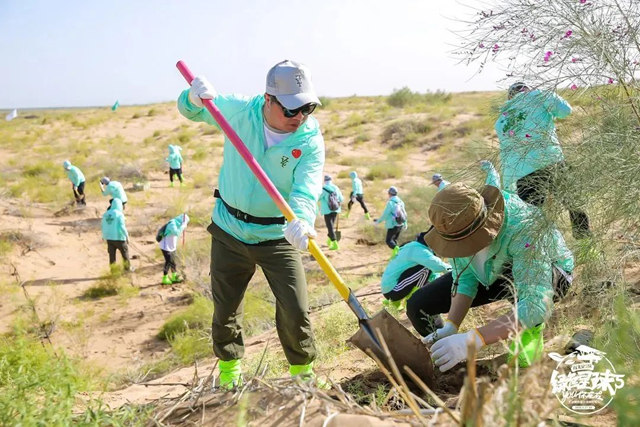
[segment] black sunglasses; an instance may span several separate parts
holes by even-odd
[[[301,112],[303,116],[307,116],[313,113],[318,104],[314,103],[309,103],[302,106],[296,109],[291,110],[286,108],[279,102],[275,96],[270,95],[270,99],[274,102],[279,105],[283,112],[284,116],[288,118],[292,118],[296,116]]]

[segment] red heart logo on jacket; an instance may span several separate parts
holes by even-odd
[[[295,159],[296,157],[296,159],[300,157],[302,153],[301,150],[297,149],[293,149],[291,153],[292,154]]]

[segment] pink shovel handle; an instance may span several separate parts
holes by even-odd
[[[280,194],[261,167],[234,130],[229,124],[212,100],[206,99],[202,99],[203,104],[235,147],[273,200],[289,222],[296,218],[293,211]],[[183,61],[178,61],[176,65],[178,69],[186,80],[191,85],[194,75]]]

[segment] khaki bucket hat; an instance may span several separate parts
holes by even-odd
[[[439,256],[448,257],[467,257],[490,245],[498,234],[504,221],[504,210],[505,202],[500,190],[495,187],[487,185],[479,192],[462,183],[456,183],[448,186],[436,194],[429,208],[429,216],[433,226],[423,239]]]

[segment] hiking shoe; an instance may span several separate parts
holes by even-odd
[[[323,389],[329,389],[330,387],[327,381],[318,378],[313,370],[313,362],[305,365],[290,365],[289,372],[292,378],[298,378],[305,382],[311,383],[318,388]]]
[[[218,387],[223,390],[228,391],[241,386],[243,382],[241,368],[241,363],[240,359],[235,359],[228,361],[219,361],[218,365],[220,373],[219,376],[219,383]]]
[[[400,311],[404,310],[404,303],[403,305],[404,300],[399,300],[393,301],[388,299],[384,299],[383,302],[383,306],[389,310],[390,311]]]
[[[531,365],[542,358],[544,342],[543,337],[544,323],[543,323],[535,327],[527,329],[521,332],[518,338],[510,343],[509,348],[509,354],[507,358],[508,364],[513,358],[517,351],[518,353],[518,365],[523,368],[531,366]]]
[[[334,241],[330,241],[329,246],[329,250],[338,250],[339,248],[337,240],[332,240]]]
[[[371,218],[370,213],[366,212],[368,213],[365,213],[365,219],[367,220],[371,220]]]
[[[174,187],[174,182],[170,182],[170,186],[169,184],[170,187]]]
[[[170,285],[172,284],[172,280],[170,279],[168,275],[163,275],[161,283],[164,285]]]
[[[182,281],[182,279],[178,274],[177,272],[174,272],[170,279],[172,283],[177,283]]]
[[[392,254],[391,259],[395,258],[397,255],[400,249],[400,247],[399,246],[395,246],[393,250],[392,249]]]

